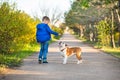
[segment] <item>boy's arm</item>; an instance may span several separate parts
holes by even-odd
[[[58,33],[51,30],[49,26],[46,24],[46,28],[48,32],[57,36],[58,36]]]
[[[37,24],[36,29],[39,29],[39,24]]]

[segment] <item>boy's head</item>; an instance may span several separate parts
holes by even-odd
[[[51,21],[50,20],[49,17],[45,16],[42,18],[42,21],[47,24]]]

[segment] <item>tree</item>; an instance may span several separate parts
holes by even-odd
[[[34,16],[38,16],[36,17],[40,18],[41,21],[43,16],[48,16],[50,18],[52,26],[53,25],[55,25],[59,20],[60,22],[60,19],[64,18],[64,13],[68,12],[66,11],[68,10],[64,11],[60,8],[56,6],[58,5],[54,5],[54,2],[53,5],[55,7],[53,7],[50,5],[49,4],[48,2],[48,4],[43,0],[44,1],[41,0],[39,3],[39,10],[38,8],[39,14],[35,13],[36,15]],[[50,7],[47,6],[49,5]],[[66,1],[66,3],[67,3],[67,2]]]
[[[115,4],[119,2],[116,0],[78,0],[74,2],[71,9],[67,15],[66,16],[66,24],[70,26],[70,28],[74,30],[75,33],[76,31],[78,35],[79,35],[83,34],[86,39],[91,41],[94,42],[98,42],[99,40],[98,41],[98,36],[102,35],[103,34],[98,34],[99,32],[97,27],[102,25],[103,28],[100,30],[106,31],[106,27],[105,29],[104,26],[108,27],[109,33],[105,35],[109,35],[110,36],[108,42],[112,45],[110,46],[115,47],[115,39],[114,39],[116,31],[116,24],[117,26],[116,22],[120,23],[118,20],[119,18],[118,6]],[[100,23],[102,22],[101,21],[105,22],[105,24]],[[111,19],[109,20],[105,20],[106,18]],[[109,24],[109,27],[106,25],[107,24]],[[102,38],[104,42],[104,40],[102,37],[101,40]],[[116,16],[117,14],[117,18]]]

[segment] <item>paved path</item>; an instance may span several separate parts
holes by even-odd
[[[16,70],[12,70],[9,72],[4,80],[120,80],[120,61],[112,56],[99,51],[88,46],[84,44],[78,40],[74,38],[74,36],[67,33],[65,34],[64,34],[60,41],[64,41],[66,43],[70,46],[79,46],[82,48],[83,54],[82,52],[83,59],[83,63],[78,65],[76,64],[77,60],[76,60],[75,56],[69,58],[68,60],[68,64],[64,65],[62,63],[62,58],[60,55],[58,48],[58,42],[56,42],[52,43],[49,47],[49,51],[48,58],[49,64],[38,64],[37,61],[37,53],[25,59],[24,60],[23,64],[18,68]]]

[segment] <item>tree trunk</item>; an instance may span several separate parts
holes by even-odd
[[[78,28],[78,36],[80,37],[81,34],[79,33],[81,33],[80,26]]]
[[[118,27],[119,37],[118,35],[119,39],[118,37],[118,44],[120,48],[120,25]],[[120,10],[116,9],[117,16],[119,23],[120,24],[120,18],[119,11]],[[120,0],[119,0],[119,4],[120,3]],[[120,6],[120,5],[119,5],[119,6]]]
[[[90,31],[89,34],[89,38],[92,43],[93,37],[93,32],[91,30],[92,24],[89,24]]]
[[[112,9],[111,13],[112,17],[112,24],[111,29],[112,27],[111,32],[111,45],[114,49],[116,46],[115,46],[114,33],[114,14]]]
[[[79,27],[80,31],[80,36],[82,39],[83,35],[83,26],[79,25],[80,29]]]
[[[96,29],[94,24],[93,27],[93,31],[92,29],[93,33],[93,38],[92,38],[94,43],[95,41],[96,43]]]
[[[120,32],[119,30],[119,33],[118,44],[120,48]]]

